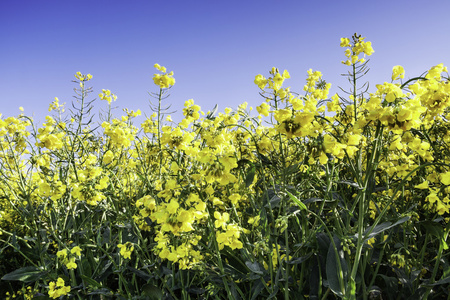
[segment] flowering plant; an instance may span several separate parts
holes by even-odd
[[[0,255],[2,261],[0,289],[9,300],[20,295],[30,299],[34,296],[57,298],[100,299],[111,297],[122,299],[336,299],[448,298],[450,277],[448,237],[450,226],[450,135],[449,124],[450,87],[447,69],[441,64],[433,67],[422,76],[406,80],[404,67],[394,66],[390,83],[378,84],[372,93],[359,81],[368,71],[368,57],[374,53],[371,43],[356,35],[341,39],[350,86],[345,95],[329,95],[331,86],[320,71],[308,70],[302,96],[284,85],[290,73],[272,68],[267,77],[258,74],[254,80],[265,100],[256,109],[257,115],[244,103],[234,110],[204,112],[191,98],[185,102],[182,121],[174,124],[163,105],[169,90],[175,85],[174,73],[157,64],[153,81],[158,89],[152,114],[138,127],[133,123],[142,112],[125,109],[122,117],[114,117],[111,104],[118,96],[103,88],[99,98],[108,102],[108,110],[96,127],[92,111],[94,100],[87,100],[93,89],[85,85],[94,77],[77,72],[74,109],[69,115],[64,115],[64,107],[57,98],[49,107],[57,115],[48,117],[40,129],[25,115],[0,119]]]

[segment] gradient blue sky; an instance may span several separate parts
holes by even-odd
[[[417,76],[439,62],[450,67],[450,1],[280,1],[244,1],[189,1],[45,0],[0,0],[0,112],[5,117],[19,114],[19,106],[24,107],[26,115],[34,115],[35,120],[43,122],[49,105],[58,96],[61,102],[71,103],[73,94],[73,76],[77,71],[93,74],[94,98],[103,89],[109,89],[118,96],[116,115],[120,116],[124,107],[152,114],[148,107],[149,93],[158,90],[151,80],[155,70],[152,65],[158,63],[174,71],[176,82],[167,101],[180,113],[185,101],[191,98],[206,112],[218,104],[221,112],[226,107],[235,107],[245,101],[255,107],[263,101],[253,81],[256,74],[267,75],[272,66],[288,70],[292,77],[284,84],[299,93],[305,83],[306,71],[310,68],[321,71],[326,81],[332,83],[332,92],[338,92],[337,86],[348,87],[346,80],[339,74],[347,72],[347,67],[339,62],[344,59],[343,49],[339,47],[340,37],[349,37],[356,32],[371,41],[375,52],[371,57],[369,74],[366,78],[371,84],[371,92],[375,84],[390,80],[393,65],[402,65],[406,71],[406,78]],[[96,109],[106,108],[106,103],[98,101]]]

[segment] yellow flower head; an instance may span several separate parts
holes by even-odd
[[[123,258],[128,259],[132,258],[131,257],[131,254],[134,249],[134,247],[132,243],[131,242],[127,242],[124,244],[118,244],[117,247],[120,248],[120,254]]]
[[[76,254],[76,256],[81,256],[81,253],[82,249],[78,246],[76,246],[72,248],[71,251],[72,254]]]
[[[405,72],[403,67],[399,65],[393,67],[392,80],[396,80],[400,78],[404,79],[404,74]]]
[[[155,84],[156,85],[160,87],[161,89],[165,88],[169,88],[175,84],[175,80],[173,77],[173,70],[169,73],[167,73],[167,71],[165,67],[158,65],[160,64],[155,64],[154,67],[158,70],[162,72],[164,74],[154,74],[153,80]]]
[[[56,299],[62,296],[67,295],[70,291],[71,290],[70,286],[65,286],[65,283],[63,279],[62,278],[58,278],[55,284],[53,281],[49,283],[49,289],[48,294],[50,298]]]

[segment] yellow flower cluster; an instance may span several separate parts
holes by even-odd
[[[76,258],[81,256],[81,248],[78,246],[74,246],[70,251],[70,252],[65,248],[57,252],[57,256],[67,268],[68,269],[75,269],[77,268],[77,264],[75,262]]]
[[[11,294],[10,292],[6,292],[6,296],[5,300],[22,299],[28,300],[32,300],[37,292],[37,291],[30,286],[26,287],[22,287],[22,289],[15,292]]]
[[[50,298],[56,299],[62,296],[64,296],[68,294],[70,292],[71,288],[70,286],[65,286],[65,283],[63,279],[62,278],[58,278],[56,282],[56,283],[53,281],[49,283],[49,289],[48,294]]]
[[[345,51],[345,55],[348,59],[346,61],[342,61],[342,63],[349,66],[358,62],[362,63],[366,62],[364,58],[358,58],[361,53],[368,56],[373,55],[374,51],[372,47],[371,42],[365,42],[364,39],[366,38],[359,36],[356,34],[352,37],[352,41],[348,38],[341,38],[341,42],[340,47],[348,47]]]
[[[51,231],[56,216],[72,217],[78,221],[77,211],[93,213],[102,212],[101,220],[111,213],[120,225],[128,221],[139,228],[146,241],[117,238],[120,263],[139,262],[142,252],[181,269],[201,269],[219,253],[251,253],[265,261],[264,267],[285,268],[294,251],[287,251],[291,239],[297,241],[289,232],[289,225],[309,226],[309,219],[300,217],[301,211],[291,203],[285,192],[289,189],[312,201],[304,204],[311,213],[321,211],[324,222],[343,225],[345,216],[336,215],[337,207],[352,216],[362,213],[364,220],[374,220],[382,214],[398,215],[413,208],[420,212],[419,220],[437,218],[445,225],[450,221],[450,152],[447,145],[450,141],[450,81],[441,74],[448,70],[441,64],[430,69],[423,79],[400,84],[406,71],[400,65],[392,69],[392,81],[376,85],[372,93],[351,92],[347,98],[335,94],[328,100],[331,84],[324,80],[321,71],[308,70],[302,96],[283,86],[290,72],[271,68],[268,78],[258,74],[254,81],[267,99],[255,108],[259,116],[253,117],[245,102],[234,111],[230,107],[219,113],[205,113],[191,98],[184,103],[182,122],[177,124],[161,111],[153,113],[136,128],[131,121],[141,112],[125,110],[125,115],[118,118],[109,118],[96,130],[84,125],[83,116],[77,115],[67,124],[48,115],[45,123],[35,131],[26,129],[32,123],[24,117],[0,118],[0,171],[0,233],[23,223],[29,209],[38,207],[40,222],[61,248],[56,253],[56,265],[78,273],[82,249],[78,246],[67,248],[60,233]],[[341,38],[341,46],[346,47],[344,64],[361,67],[365,59],[360,55],[372,55],[371,43],[356,35],[352,39]],[[153,77],[154,82],[160,89],[160,95],[174,84],[173,72],[167,73],[166,68],[156,64],[155,68],[162,73]],[[68,294],[71,288],[60,278],[50,283],[49,297],[56,298]],[[402,253],[390,253],[390,265],[405,267]],[[343,238],[347,257],[354,254],[354,239]],[[111,103],[117,97],[104,88],[98,97]],[[275,233],[288,233],[273,245],[265,238]],[[370,250],[382,242],[372,237],[362,242]],[[83,84],[93,76],[76,73],[82,91],[86,91]],[[59,112],[62,106],[56,98],[50,109]],[[26,236],[27,226],[21,226],[14,234]],[[340,175],[352,178],[353,182],[336,179]],[[400,181],[404,185],[399,193],[393,194]],[[364,201],[363,212],[358,212],[358,201]],[[367,198],[356,198],[366,188]],[[298,252],[304,251],[304,246],[296,243]]]
[[[154,67],[158,70],[164,74],[154,74],[153,80],[155,84],[156,85],[160,87],[161,89],[168,88],[174,85],[175,84],[175,80],[173,77],[173,71],[167,73],[166,68],[155,63]]]
[[[58,133],[57,126],[57,122],[51,117],[47,115],[46,120],[47,122],[43,124],[44,128],[39,128],[37,137],[41,140],[37,145],[37,146],[51,150],[55,150],[63,148],[64,143],[63,137],[65,136],[65,131],[59,131]]]
[[[116,147],[123,147],[127,148],[131,146],[132,141],[134,140],[137,129],[130,126],[125,122],[128,118],[123,116],[122,120],[117,119],[113,119],[111,123],[109,122],[102,122],[102,126],[104,129],[105,135],[107,135],[110,139],[111,146]]]
[[[117,96],[109,91],[111,90],[102,89],[102,93],[101,93],[98,95],[101,100],[104,100],[108,102],[108,104],[111,104],[112,101],[116,101],[117,100]]]
[[[133,244],[131,242],[127,242],[124,244],[118,244],[117,246],[120,250],[120,254],[123,258],[128,259],[132,258],[131,257],[131,253],[133,252],[134,248]]]

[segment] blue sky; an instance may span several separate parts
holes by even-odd
[[[371,57],[369,74],[366,78],[374,89],[375,84],[389,81],[393,65],[403,65],[407,78],[417,76],[439,62],[450,67],[450,1],[274,1],[212,1],[150,1],[82,0],[76,1],[56,0],[0,0],[0,112],[5,117],[19,114],[19,105],[25,109],[25,113],[40,122],[44,121],[48,106],[56,96],[63,102],[70,103],[73,98],[73,75],[78,71],[92,74],[93,98],[103,89],[109,89],[118,96],[115,115],[122,115],[121,108],[138,109],[150,115],[148,92],[158,91],[151,78],[156,71],[152,65],[158,63],[174,71],[176,83],[166,101],[180,114],[185,101],[192,98],[206,112],[218,104],[221,112],[226,107],[235,108],[245,100],[254,108],[263,101],[253,81],[256,74],[266,75],[273,66],[290,71],[291,78],[284,83],[300,93],[306,78],[306,71],[311,68],[322,72],[326,81],[332,83],[332,92],[338,92],[337,86],[347,87],[346,81],[340,74],[347,72],[347,67],[340,63],[344,58],[343,49],[339,47],[340,37],[349,37],[356,32],[371,41],[375,52]],[[106,103],[97,101],[96,110],[106,107]]]

